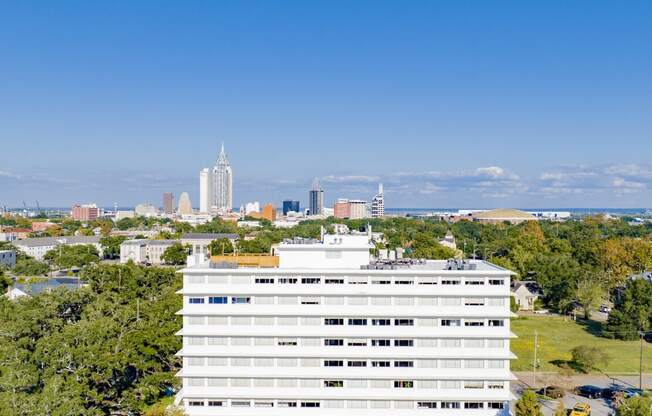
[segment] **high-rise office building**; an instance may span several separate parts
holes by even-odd
[[[212,173],[212,206],[219,212],[225,213],[231,211],[233,206],[232,191],[232,171],[224,149],[224,144],[222,144],[221,149],[216,164],[213,168]]]
[[[182,192],[179,198],[178,213],[178,214],[183,215],[188,215],[193,214],[193,210],[190,198],[187,192]]]
[[[163,194],[163,210],[165,214],[172,214],[175,212],[174,199],[174,194],[170,192],[166,192],[164,193]]]
[[[317,178],[315,178],[313,182],[311,190],[309,192],[309,215],[323,215],[323,203],[324,193],[321,187]]]
[[[371,204],[371,218],[380,218],[384,217],[384,192],[382,182],[378,189],[378,194],[373,197]]]
[[[333,210],[333,214],[336,218],[340,218],[359,219],[367,217],[367,205],[366,201],[360,200],[338,199],[334,205]]]
[[[98,218],[100,214],[100,209],[94,204],[90,204],[80,205],[78,204],[73,206],[71,211],[71,215],[74,220],[83,221],[92,221]]]
[[[183,360],[182,388],[176,397],[187,415],[285,415],[297,411],[303,415],[410,416],[414,415],[505,416],[509,414],[510,388],[510,360],[516,357],[510,352],[510,271],[480,260],[429,260],[421,262],[372,262],[368,253],[372,246],[367,235],[325,235],[322,241],[299,239],[278,244],[277,256],[243,256],[211,263],[197,259],[183,271],[183,330],[183,348],[179,353]]]
[[[292,212],[299,213],[300,211],[300,203],[299,201],[289,200],[284,200],[282,205],[283,209],[283,215],[287,215],[289,213],[287,212]]]
[[[210,211],[212,203],[212,174],[210,169],[205,168],[200,171],[199,179],[200,195],[199,211],[203,213],[207,213]]]

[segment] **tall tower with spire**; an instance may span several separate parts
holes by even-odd
[[[222,143],[220,152],[215,165],[212,170],[212,199],[211,204],[213,208],[222,213],[230,212],[233,206],[232,183],[232,171],[226,154],[224,148],[224,143]]]
[[[384,217],[384,192],[382,183],[379,184],[378,193],[372,200],[371,209],[371,216],[374,218],[380,218]]]

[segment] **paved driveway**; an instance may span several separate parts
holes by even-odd
[[[604,399],[588,399],[568,392],[562,399],[567,409],[570,409],[579,402],[586,402],[591,406],[592,412],[592,416],[611,416],[615,414],[615,412],[612,408],[610,402]],[[543,400],[542,402],[542,409],[544,416],[552,416],[557,405],[557,400],[547,401]],[[520,397],[523,391],[527,386],[520,382],[516,381],[511,383],[512,393],[518,398]],[[515,406],[515,401],[513,401],[511,406]]]

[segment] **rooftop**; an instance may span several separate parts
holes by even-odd
[[[41,237],[24,239],[13,242],[14,245],[19,246],[28,247],[51,246],[62,244],[99,244],[101,236],[62,236],[60,237]]]
[[[495,209],[476,213],[472,214],[474,218],[481,219],[514,219],[535,220],[536,218],[531,214],[527,212],[515,209]]]
[[[181,237],[182,240],[187,239],[200,239],[213,240],[220,239],[224,238],[232,240],[237,240],[239,237],[239,235],[234,233],[184,233]]]

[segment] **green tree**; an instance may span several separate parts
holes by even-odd
[[[639,331],[650,331],[652,319],[652,284],[645,279],[629,280],[625,287],[618,290],[619,294],[616,298],[616,302],[612,311],[609,316],[604,334],[609,337],[627,340],[635,340],[639,338]]]
[[[623,400],[623,401],[618,408],[616,414],[618,416],[651,416],[652,400],[649,396],[636,396]]]
[[[606,295],[605,291],[600,280],[594,276],[586,276],[586,275],[576,283],[575,293],[577,301],[582,307],[584,311],[584,319],[590,319],[590,315],[601,303],[604,299]]]
[[[543,413],[541,411],[541,406],[535,393],[530,390],[526,390],[521,397],[516,403],[515,408],[515,416],[543,416]]]
[[[102,248],[103,254],[105,258],[110,259],[115,259],[120,257],[120,246],[127,238],[123,236],[105,236],[100,238],[99,242]]]
[[[607,364],[609,360],[609,356],[598,347],[581,345],[571,349],[571,362],[574,368],[585,373],[587,373],[598,368],[598,366]]]
[[[448,259],[455,256],[455,252],[449,248],[441,245],[433,235],[426,233],[418,233],[412,242],[411,247],[410,257],[416,258],[435,259]]]
[[[16,264],[11,271],[16,275],[21,276],[37,276],[46,275],[50,272],[50,267],[45,263],[36,260],[32,258],[28,258],[20,255],[17,259]]]
[[[44,260],[48,261],[60,268],[82,267],[92,263],[96,263],[100,261],[99,253],[95,246],[91,245],[62,245],[47,252],[44,256]]]
[[[216,255],[227,254],[233,253],[233,245],[230,239],[224,238],[213,240],[209,245],[209,251],[212,255]]]
[[[188,256],[190,252],[190,247],[187,245],[183,245],[180,243],[175,243],[167,248],[161,256],[161,258],[166,264],[173,265],[182,265],[186,263]]]

